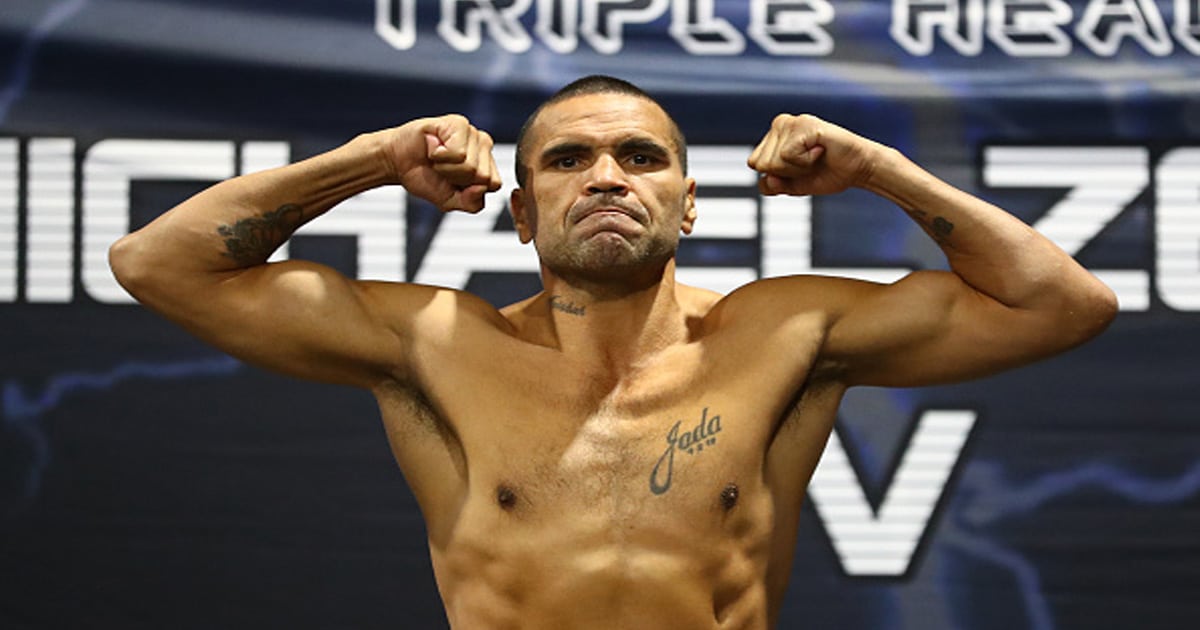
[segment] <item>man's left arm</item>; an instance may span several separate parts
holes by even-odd
[[[749,165],[760,172],[760,188],[764,194],[828,194],[859,186],[895,202],[935,240],[947,257],[951,271],[918,271],[891,285],[846,281],[830,294],[830,325],[820,358],[847,384],[911,386],[973,378],[1049,356],[1080,344],[1101,332],[1116,315],[1117,303],[1113,292],[1048,239],[1003,210],[941,181],[896,151],[812,116],[780,116],[752,155]]]

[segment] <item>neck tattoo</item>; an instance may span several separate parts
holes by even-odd
[[[569,314],[582,317],[586,314],[586,306],[576,304],[570,301],[564,301],[558,296],[550,296],[550,307],[555,310]]]

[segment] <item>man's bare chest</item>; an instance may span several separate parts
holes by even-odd
[[[637,505],[633,498],[693,501],[702,496],[716,503],[726,485],[745,486],[751,476],[761,475],[765,455],[777,426],[790,409],[804,375],[802,360],[789,365],[760,352],[755,362],[717,352],[707,344],[691,344],[675,348],[631,369],[619,371],[544,349],[500,346],[485,354],[458,357],[441,365],[426,364],[421,383],[427,419],[443,427],[435,440],[422,440],[424,447],[453,449],[462,472],[484,487],[497,488],[498,500],[508,497],[506,488],[529,505],[574,503],[591,508]],[[391,411],[384,405],[385,423],[410,423],[408,405]]]

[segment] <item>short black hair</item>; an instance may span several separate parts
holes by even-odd
[[[655,99],[632,83],[615,77],[603,75],[589,75],[573,81],[557,91],[545,101],[526,119],[517,136],[515,163],[516,179],[519,186],[524,187],[528,172],[525,161],[527,152],[526,141],[527,135],[542,111],[549,106],[565,100],[579,96],[598,94],[621,94],[649,100],[664,111],[670,123],[671,138],[675,145],[675,150],[683,171],[687,173],[687,151],[685,138],[677,123]]]

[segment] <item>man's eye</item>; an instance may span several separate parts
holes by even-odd
[[[578,165],[578,160],[574,157],[564,157],[557,160],[557,165],[561,168],[572,168]]]
[[[636,165],[647,165],[651,163],[651,158],[643,154],[634,154],[631,158],[632,163]]]

